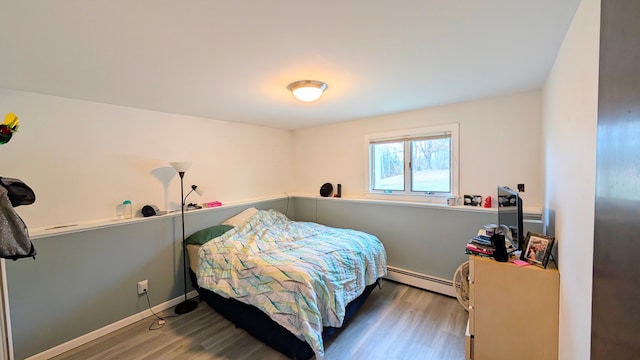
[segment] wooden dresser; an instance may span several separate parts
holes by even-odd
[[[510,262],[501,263],[489,258],[471,255],[469,265],[470,305],[466,347],[466,359],[481,360],[521,359],[550,360],[557,359],[558,349],[559,272],[551,261],[546,270],[532,265],[526,266],[518,266]]]

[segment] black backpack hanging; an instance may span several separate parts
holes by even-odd
[[[20,258],[31,257],[35,259],[36,251],[29,237],[27,226],[14,209],[16,206],[32,204],[35,200],[35,195],[32,189],[21,181],[16,179],[0,177],[0,257],[8,259],[16,260]]]

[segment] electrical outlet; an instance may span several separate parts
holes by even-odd
[[[147,292],[148,292],[148,280],[142,280],[137,283],[137,291],[138,295],[141,295]]]

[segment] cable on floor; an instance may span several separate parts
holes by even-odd
[[[162,317],[161,317],[153,311],[151,305],[147,290],[144,292],[148,305],[150,312],[157,318],[152,321],[152,322],[149,327],[148,330],[156,330],[161,328],[166,324],[166,320],[164,319],[168,318],[177,317],[177,315]]]

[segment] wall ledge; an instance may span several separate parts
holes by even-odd
[[[316,199],[322,201],[341,201],[357,203],[363,203],[396,206],[444,209],[454,211],[481,212],[484,213],[497,213],[498,209],[497,207],[488,208],[471,206],[459,205],[450,206],[442,203],[424,202],[413,201],[391,200],[376,199],[352,197],[343,197],[339,198],[331,197],[322,197],[318,195],[310,194],[297,193],[289,195],[298,198]],[[526,216],[536,218],[540,218],[542,213],[540,208],[532,207],[523,207],[523,214]]]
[[[177,217],[181,215],[180,210],[174,210],[162,215],[147,217],[136,217],[124,220],[112,218],[106,219],[100,219],[82,222],[73,222],[65,224],[55,225],[31,229],[28,231],[32,240],[74,233],[119,226],[128,225],[134,223],[139,223]],[[186,211],[185,214],[189,213],[206,212],[212,212],[235,207],[241,207],[261,202],[288,198],[286,194],[281,195],[275,195],[264,197],[228,202],[219,207],[205,208]]]
[[[211,212],[234,207],[242,207],[261,202],[291,198],[315,199],[317,201],[332,201],[393,206],[440,209],[450,211],[480,212],[483,213],[497,213],[497,207],[488,208],[459,205],[451,206],[440,203],[376,199],[351,197],[343,197],[339,198],[329,197],[322,197],[318,195],[299,193],[291,194],[285,193],[283,194],[228,202],[218,207],[190,210],[185,213],[207,212]],[[149,217],[135,217],[131,219],[122,220],[113,218],[105,219],[100,219],[82,222],[74,222],[37,228],[29,230],[30,236],[32,240],[105,228],[128,225],[134,223],[138,223],[150,221],[157,221],[162,219],[173,218],[180,215],[179,210],[173,210],[164,215]],[[532,207],[525,207],[523,211],[526,219],[541,219],[541,209]]]

